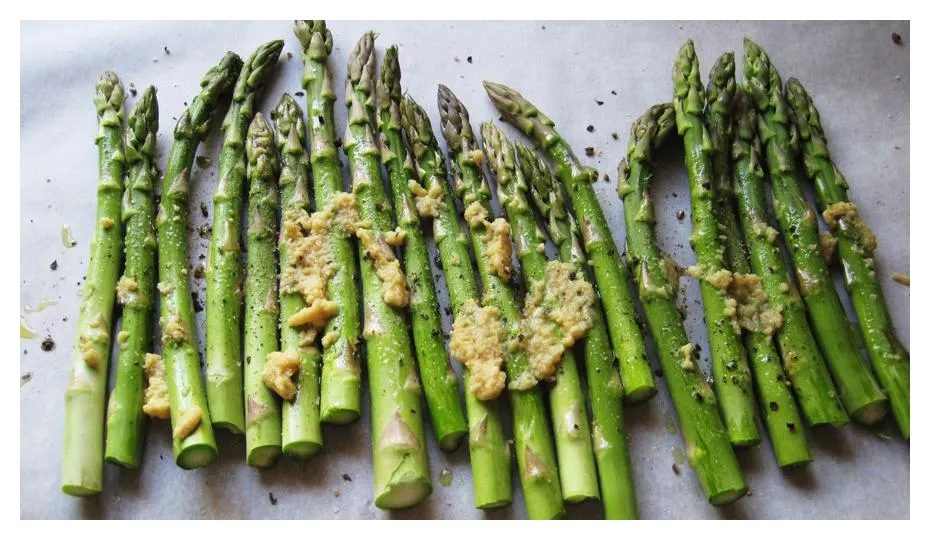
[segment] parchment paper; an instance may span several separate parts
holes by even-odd
[[[194,96],[203,73],[229,48],[246,57],[261,43],[277,37],[286,40],[285,54],[259,107],[267,113],[283,92],[300,92],[300,50],[289,21],[254,23],[24,23],[21,28],[21,309],[51,298],[58,305],[24,316],[39,338],[21,341],[20,370],[33,378],[20,388],[21,518],[517,518],[525,515],[516,477],[514,504],[507,509],[486,513],[473,508],[467,450],[443,454],[428,434],[435,493],[415,509],[389,513],[372,506],[368,414],[353,426],[325,428],[326,453],[304,465],[283,458],[275,469],[261,473],[245,465],[243,439],[218,431],[220,459],[207,469],[186,472],[173,465],[168,424],[158,421],[149,423],[142,467],[138,472],[106,466],[104,494],[84,501],[61,494],[59,483],[64,391],[67,381],[80,284],[85,273],[94,213],[96,173],[94,83],[100,72],[110,68],[139,89],[156,84],[161,109],[160,162],[163,167],[177,115]],[[652,103],[671,100],[671,69],[678,47],[689,37],[694,38],[705,75],[720,52],[736,49],[739,67],[744,34],[766,48],[784,78],[796,75],[817,98],[835,159],[850,181],[852,198],[879,237],[878,270],[901,340],[909,344],[909,291],[890,279],[891,273],[909,271],[909,23],[846,23],[370,22],[331,22],[336,47],[330,63],[336,81],[344,81],[346,57],[363,30],[377,30],[379,53],[390,43],[399,44],[404,89],[426,107],[437,127],[436,83],[447,83],[470,109],[473,125],[497,116],[480,85],[483,78],[504,82],[521,91],[552,118],[583,160],[612,178],[595,184],[618,243],[624,243],[621,206],[615,192],[616,166],[624,150],[630,123]],[[677,476],[672,469],[674,451],[683,447],[664,380],[659,379],[660,394],[646,404],[625,410],[642,518],[901,518],[909,517],[909,448],[891,421],[876,431],[854,426],[809,432],[816,461],[800,471],[780,472],[767,442],[738,453],[753,494],[724,509],[711,508],[687,464]],[[683,266],[695,262],[688,244],[689,219],[675,219],[677,210],[688,212],[687,185],[680,143],[661,153],[654,191],[662,246]],[[220,136],[217,124],[198,154],[214,159],[214,168],[194,168],[191,210],[191,259],[194,264],[208,244],[195,230],[212,219],[211,201]],[[697,284],[684,279],[681,303],[687,308],[687,327],[692,339],[707,349]],[[568,518],[600,517],[596,503],[569,507]],[[59,233],[68,223],[78,243],[72,250],[64,248]],[[338,132],[344,128],[345,111],[340,97],[336,109]],[[450,487],[441,486],[438,476],[445,467],[454,475]],[[39,342],[48,335],[57,343],[53,351],[42,352]],[[203,347],[203,313],[198,313],[198,340]],[[600,152],[596,158],[583,157],[588,145]],[[199,202],[206,202],[211,218],[201,217]],[[892,43],[892,31],[904,37],[901,46]],[[194,285],[203,300],[203,280]]]

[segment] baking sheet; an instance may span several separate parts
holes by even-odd
[[[51,298],[58,304],[24,316],[39,338],[21,341],[20,370],[33,378],[20,389],[21,518],[519,518],[525,515],[516,477],[513,506],[488,513],[473,509],[467,450],[443,454],[428,434],[435,491],[427,501],[408,511],[383,512],[372,505],[367,397],[363,419],[349,427],[325,427],[325,453],[304,465],[283,458],[274,470],[258,471],[245,466],[243,439],[218,431],[219,461],[206,469],[185,472],[173,465],[168,424],[150,422],[141,470],[129,471],[106,465],[104,494],[84,501],[61,494],[59,482],[64,395],[80,286],[85,273],[93,221],[96,174],[94,83],[100,72],[110,68],[139,89],[156,84],[162,114],[158,148],[163,167],[177,116],[196,93],[201,75],[230,48],[244,57],[266,40],[281,38],[287,42],[278,70],[259,107],[267,114],[282,92],[300,92],[300,48],[288,21],[275,22],[69,23],[28,22],[21,25],[21,309]],[[889,279],[892,272],[909,272],[909,26],[908,22],[789,23],[767,22],[653,22],[335,22],[330,23],[335,43],[331,63],[336,81],[344,80],[347,54],[364,30],[377,30],[379,53],[390,43],[399,44],[404,89],[427,108],[436,127],[435,84],[446,83],[469,107],[473,124],[498,117],[480,85],[483,79],[501,81],[521,91],[551,117],[581,157],[586,146],[594,147],[600,155],[582,159],[613,179],[595,184],[617,241],[624,239],[620,202],[615,194],[616,165],[624,152],[629,124],[651,104],[671,99],[671,67],[680,44],[693,37],[705,75],[720,52],[736,50],[739,63],[744,34],[766,48],[784,78],[797,76],[816,97],[835,159],[850,181],[852,198],[879,237],[878,270],[901,340],[909,345],[909,290]],[[656,399],[625,410],[641,517],[647,518],[909,518],[909,449],[891,422],[874,432],[854,425],[809,433],[816,462],[799,471],[779,471],[767,442],[738,453],[752,492],[734,505],[718,510],[707,504],[691,469],[672,472],[673,454],[683,447],[664,380]],[[675,212],[688,209],[687,182],[679,143],[662,152],[654,191],[662,246],[682,266],[695,262],[687,242],[690,220],[677,221]],[[210,202],[216,169],[194,168],[191,210],[191,261],[208,247],[195,230],[211,220],[197,210],[201,201]],[[681,302],[686,308],[688,334],[707,351],[697,284],[684,279]],[[221,139],[217,127],[197,154],[216,159]],[[600,517],[596,503],[568,507],[569,518]],[[71,226],[78,246],[66,250],[59,235],[64,224]],[[338,132],[344,126],[345,112],[340,99],[336,108]],[[53,351],[42,351],[39,342],[48,335],[57,343]],[[438,480],[444,468],[452,472],[452,484],[445,488]],[[198,340],[203,347],[203,316],[200,312]],[[892,31],[904,37],[902,46],[892,43]],[[203,299],[203,281],[193,283]]]

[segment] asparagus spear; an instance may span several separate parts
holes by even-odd
[[[789,111],[801,137],[804,164],[808,177],[813,180],[818,207],[825,217],[831,217],[828,223],[837,237],[839,256],[843,262],[845,282],[858,317],[878,380],[889,398],[892,411],[904,438],[909,439],[909,353],[897,339],[892,322],[874,267],[875,238],[873,233],[858,215],[857,207],[849,201],[847,183],[831,158],[819,114],[811,98],[798,80],[789,78],[786,88]]]
[[[632,292],[629,287],[629,273],[619,254],[591,183],[596,176],[596,171],[582,166],[570,147],[556,131],[553,122],[517,92],[501,84],[485,81],[484,85],[492,101],[506,120],[532,138],[556,164],[555,174],[567,191],[582,230],[585,249],[594,269],[597,287],[603,302],[609,333],[618,359],[626,400],[633,403],[647,400],[656,394],[656,385],[646,354],[645,343],[637,321]]]
[[[814,426],[826,424],[841,425],[848,422],[848,418],[839,401],[822,356],[809,327],[800,295],[788,275],[788,267],[775,241],[777,232],[770,225],[763,182],[765,177],[761,162],[761,145],[757,132],[758,118],[749,97],[738,90],[735,94],[734,117],[734,136],[732,152],[733,174],[737,197],[740,222],[749,247],[752,268],[761,279],[770,305],[781,314],[783,321],[775,336],[785,370],[801,409],[809,425]],[[782,402],[777,401],[780,410]]]
[[[549,389],[549,401],[552,424],[555,428],[555,442],[563,500],[570,503],[599,498],[598,482],[591,440],[591,434],[580,377],[573,351],[569,348],[564,351],[553,383]],[[527,288],[543,285],[546,281],[548,257],[543,249],[545,241],[527,200],[527,182],[512,145],[501,130],[492,123],[486,122],[481,125],[482,140],[492,173],[496,178],[498,198],[512,226],[511,232]],[[552,325],[558,339],[562,339],[560,325]]]
[[[402,137],[400,103],[402,95],[400,83],[401,75],[396,45],[387,49],[383,59],[378,87],[378,122],[380,131],[382,158],[388,173],[398,224],[405,235],[404,264],[411,290],[410,310],[413,339],[433,428],[441,449],[448,451],[455,450],[468,433],[463,410],[458,393],[458,381],[447,356],[438,309],[438,303],[423,233],[420,227],[414,198],[407,187],[413,172]]]
[[[688,460],[711,504],[723,505],[742,497],[748,490],[717,408],[717,398],[697,364],[692,345],[689,341],[674,299],[676,274],[668,271],[668,265],[661,257],[655,234],[653,204],[648,190],[652,175],[652,153],[659,147],[675,125],[675,113],[671,104],[660,104],[652,107],[632,125],[626,161],[622,161],[619,168],[618,192],[623,201],[627,235],[627,249],[639,287],[639,295],[678,417],[685,443]]]
[[[615,356],[611,347],[602,308],[598,302],[594,307],[592,325],[583,343],[584,358],[592,413],[592,428],[593,444],[600,483],[601,499],[607,519],[636,519],[638,515],[631,464],[623,423],[623,390]],[[563,205],[564,196],[541,155],[517,142],[518,163],[531,189],[531,202],[542,216],[549,236],[557,247],[560,261],[571,265],[576,272],[582,272],[588,281],[594,283],[580,240],[577,224]]]
[[[714,173],[712,177],[713,209],[721,234],[726,262],[735,278],[751,282],[757,288],[761,282],[760,277],[751,273],[744,240],[738,222],[730,159],[732,143],[732,107],[736,88],[733,53],[729,52],[721,56],[712,68],[707,89],[707,104],[704,114],[706,127],[712,146],[711,155]],[[796,402],[788,386],[771,333],[766,334],[762,318],[767,314],[773,314],[763,289],[760,299],[755,299],[754,327],[744,328],[743,340],[746,347],[764,422],[768,431],[777,463],[782,467],[797,465],[809,462],[813,459],[809,449]]]
[[[820,247],[819,231],[815,215],[800,188],[796,166],[797,154],[797,133],[790,124],[780,76],[765,52],[747,38],[744,43],[744,71],[746,92],[753,100],[761,115],[760,134],[770,175],[777,219],[785,236],[786,245],[793,261],[801,292],[807,306],[816,336],[838,387],[843,404],[855,420],[864,424],[872,424],[882,419],[888,411],[887,399],[857,349],[850,324],[840,302]]]
[[[94,102],[97,114],[98,130],[95,138],[99,159],[96,218],[87,277],[78,318],[77,339],[72,352],[69,382],[65,395],[65,420],[61,484],[64,493],[76,496],[87,496],[102,491],[104,451],[104,411],[111,336],[112,313],[121,258],[122,231],[120,201],[122,193],[125,156],[123,151],[122,124],[124,113],[124,90],[118,76],[111,72],[104,72],[97,81]]]
[[[508,394],[513,415],[514,443],[527,512],[530,519],[549,519],[561,516],[564,510],[551,432],[540,390],[536,385],[523,390],[519,383],[532,376],[525,352],[521,347],[508,349],[506,364],[506,371],[510,386]],[[476,142],[465,107],[447,87],[440,85],[438,96],[442,132],[446,140],[453,171],[455,193],[462,202],[479,204],[485,214],[491,215],[490,190],[481,168],[484,157]],[[495,307],[500,314],[510,339],[517,339],[519,332],[520,310],[513,292],[506,280],[492,269],[489,259],[492,250],[485,239],[486,224],[476,220],[469,220],[472,247],[484,290],[484,302]]]
[[[357,351],[361,329],[358,292],[356,284],[357,266],[352,240],[334,227],[330,233],[330,251],[337,268],[327,287],[328,297],[339,306],[338,312],[326,325],[324,333],[336,337],[323,348],[320,406],[322,420],[329,423],[346,424],[356,421],[360,414],[360,389],[361,367]],[[310,153],[315,204],[318,210],[325,209],[344,188],[341,166],[335,144],[335,131],[333,104],[336,98],[332,83],[332,74],[327,64],[332,48],[332,37],[324,21],[294,21],[294,31],[302,45],[304,69],[302,83],[307,95],[307,106],[310,123]]]
[[[728,292],[733,276],[724,259],[724,247],[714,214],[712,184],[713,170],[709,152],[711,144],[702,118],[705,103],[698,59],[695,52],[693,43],[690,39],[680,48],[673,71],[674,92],[673,103],[678,134],[682,136],[685,149],[685,161],[689,176],[692,224],[691,246],[695,252],[698,265],[690,271],[699,278],[708,332],[714,387],[724,425],[731,443],[736,446],[749,446],[757,444],[760,439],[756,419],[751,377],[745,351],[740,341],[736,310],[732,306],[733,299]]]
[[[393,228],[393,216],[382,179],[379,152],[374,137],[375,50],[373,32],[365,32],[349,56],[346,90],[348,121],[344,143],[361,220],[368,228],[358,228],[363,303],[365,315],[364,335],[370,384],[372,448],[374,465],[375,505],[383,509],[404,508],[419,502],[433,492],[420,405],[421,391],[403,309],[409,301],[405,278],[386,238]]]
[[[286,280],[286,269],[292,265],[296,271],[297,264],[282,231],[279,247],[279,262],[281,270],[280,305],[281,348],[285,353],[293,351],[299,356],[299,368],[294,399],[284,401],[282,407],[282,441],[283,451],[290,456],[300,459],[307,459],[317,454],[322,448],[322,436],[320,424],[320,352],[313,344],[316,334],[305,329],[292,327],[287,323],[290,318],[309,306],[298,292],[288,290]],[[284,94],[274,112],[273,117],[275,124],[278,150],[281,158],[281,171],[279,179],[282,225],[289,219],[300,219],[308,216],[310,197],[308,192],[309,158],[305,145],[307,133],[302,110],[294,99],[288,94]]]
[[[246,247],[246,262],[244,334],[246,426],[246,462],[253,467],[269,467],[276,462],[281,453],[282,435],[281,405],[277,396],[263,383],[262,376],[269,355],[278,350],[278,312],[275,247],[278,226],[277,219],[278,205],[277,178],[280,165],[275,147],[273,131],[262,113],[257,113],[249,125],[245,148],[248,160],[247,177],[249,182],[248,201],[248,227]]]
[[[449,294],[453,318],[458,320],[466,304],[478,302],[478,288],[469,251],[468,240],[447,183],[447,173],[444,158],[426,112],[407,95],[400,104],[403,125],[419,181],[415,179],[407,185],[421,194],[434,193],[437,205],[419,215],[425,219],[432,218],[433,232]],[[464,367],[465,400],[469,431],[468,445],[471,465],[475,506],[486,510],[509,505],[512,501],[511,472],[511,454],[502,424],[499,399],[479,400],[471,390],[471,373]]]
[[[200,360],[196,342],[193,306],[188,273],[188,208],[190,185],[190,172],[198,145],[208,134],[211,121],[232,89],[236,75],[242,67],[241,58],[228,52],[219,63],[208,71],[201,83],[202,91],[182,114],[174,130],[174,139],[163,178],[161,201],[156,222],[158,235],[158,266],[162,341],[173,433],[173,452],[178,466],[187,469],[205,466],[216,460],[217,450],[201,377]]]
[[[243,201],[243,186],[246,180],[246,156],[245,143],[246,133],[253,116],[256,96],[278,59],[284,43],[278,40],[263,44],[243,63],[233,90],[231,103],[223,123],[224,139],[219,161],[219,176],[213,200],[213,233],[210,244],[206,278],[206,388],[209,410],[214,425],[238,433],[245,431],[241,342],[242,289],[239,234]]]
[[[120,346],[119,359],[116,369],[116,379],[107,410],[106,461],[134,469],[140,464],[143,436],[143,365],[145,352],[150,350],[152,338],[153,301],[155,292],[155,249],[153,188],[157,173],[154,158],[158,125],[158,106],[155,87],[148,86],[130,112],[125,140],[126,160],[128,167],[127,180],[122,202],[122,219],[125,224],[125,271],[117,285],[117,300],[123,305],[122,332],[117,335]]]

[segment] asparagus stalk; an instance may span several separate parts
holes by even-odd
[[[881,420],[887,413],[888,401],[856,347],[850,323],[840,302],[821,249],[816,217],[800,188],[797,167],[797,133],[790,124],[780,76],[764,51],[747,38],[744,43],[744,71],[746,92],[752,98],[761,115],[760,134],[770,175],[777,219],[785,236],[786,245],[793,261],[801,292],[807,306],[816,336],[838,387],[843,404],[856,421],[869,425]]]
[[[279,243],[279,263],[282,270],[280,292],[280,308],[281,348],[283,352],[293,351],[298,354],[300,367],[298,372],[294,400],[284,400],[282,407],[282,446],[285,453],[294,458],[308,459],[322,450],[322,436],[320,422],[320,352],[313,344],[315,334],[311,336],[304,330],[289,326],[288,319],[308,306],[303,297],[297,291],[288,291],[285,285],[285,269],[291,264],[288,244],[283,239]],[[301,108],[289,94],[284,93],[272,117],[275,123],[278,150],[281,158],[281,170],[279,181],[282,223],[290,216],[308,217],[310,198],[308,191],[309,167],[309,156],[305,147],[307,132]]]
[[[173,433],[173,452],[178,466],[187,469],[205,466],[216,460],[217,450],[203,386],[199,354],[196,342],[193,304],[188,273],[188,208],[190,185],[190,172],[199,143],[208,135],[211,121],[231,90],[242,64],[241,58],[228,52],[219,63],[208,71],[201,83],[202,91],[182,114],[174,130],[174,139],[163,178],[161,201],[156,222],[158,237],[158,266],[162,341]]]
[[[278,350],[278,296],[275,253],[278,205],[277,181],[279,165],[272,129],[262,113],[257,113],[248,128],[245,148],[248,160],[247,177],[249,182],[248,201],[248,226],[246,248],[246,263],[244,336],[246,425],[246,461],[251,466],[263,468],[273,465],[280,455],[282,442],[281,406],[278,397],[263,383],[262,376],[269,354]]]
[[[827,222],[837,237],[838,252],[843,264],[845,282],[860,324],[878,381],[888,395],[892,411],[904,438],[909,439],[909,353],[896,337],[892,321],[874,267],[875,242],[873,233],[858,215],[858,211],[848,198],[848,184],[831,158],[819,114],[811,98],[798,80],[789,78],[786,88],[789,111],[801,137],[804,164],[808,177],[813,180],[819,210],[826,216],[835,216]]]
[[[158,126],[158,106],[155,87],[148,86],[130,112],[125,141],[126,162],[128,166],[127,180],[122,202],[122,219],[125,224],[125,268],[123,276],[117,284],[117,299],[123,307],[122,330],[118,337],[120,348],[114,388],[107,408],[106,461],[135,470],[140,464],[143,436],[143,366],[145,353],[150,350],[152,338],[153,299],[155,292],[155,249],[153,186],[157,175],[154,159]]]
[[[501,84],[485,81],[484,85],[492,101],[502,114],[504,120],[512,124],[534,140],[555,163],[556,176],[567,191],[583,233],[584,247],[594,269],[597,287],[601,297],[611,339],[618,358],[626,400],[633,403],[647,400],[656,394],[656,384],[648,361],[642,332],[636,321],[636,312],[629,284],[629,273],[620,256],[591,183],[596,177],[596,171],[582,166],[570,147],[554,128],[555,123],[517,92]]]
[[[69,382],[65,395],[65,420],[61,484],[64,493],[76,496],[94,495],[102,491],[104,452],[104,414],[107,376],[111,339],[112,314],[121,259],[122,227],[120,212],[125,158],[123,150],[122,123],[124,112],[124,91],[118,75],[105,71],[98,80],[94,100],[97,114],[98,130],[95,138],[99,159],[96,218],[87,277],[78,318],[77,339],[72,352]]]
[[[554,382],[549,389],[550,415],[555,434],[555,442],[563,500],[570,503],[599,498],[598,482],[591,440],[591,434],[579,372],[573,350],[565,349]],[[542,284],[546,280],[548,257],[543,249],[545,241],[527,200],[528,187],[523,170],[520,166],[513,146],[501,130],[492,123],[486,122],[481,125],[482,140],[492,173],[496,178],[498,198],[512,226],[511,233],[526,285]]]
[[[346,92],[348,122],[344,144],[362,222],[371,229],[358,229],[363,302],[365,313],[364,336],[366,347],[370,390],[372,447],[374,467],[375,505],[384,509],[404,508],[420,502],[433,492],[420,405],[421,391],[403,309],[408,303],[405,279],[384,236],[393,230],[393,216],[381,174],[379,152],[374,137],[375,50],[373,32],[365,32],[349,56]]]
[[[592,326],[582,344],[592,413],[592,428],[593,444],[600,485],[601,498],[606,519],[636,519],[638,515],[630,456],[623,424],[623,388],[608,334],[601,304],[597,302],[594,309]],[[531,202],[543,217],[549,237],[557,247],[559,259],[584,275],[590,283],[593,279],[581,244],[577,224],[563,204],[564,196],[541,155],[517,142],[518,163],[531,189]]]
[[[668,273],[668,265],[661,257],[655,234],[653,204],[648,190],[652,175],[652,153],[659,147],[675,125],[675,113],[671,104],[661,104],[651,108],[632,125],[627,159],[620,163],[618,191],[623,201],[627,235],[627,249],[639,287],[639,295],[678,417],[685,443],[687,458],[711,504],[723,505],[742,497],[748,490],[717,408],[716,396],[699,368],[674,299],[675,273]]]
[[[358,292],[356,283],[357,267],[352,240],[334,227],[330,233],[330,250],[337,269],[327,286],[328,298],[339,306],[338,313],[327,322],[324,333],[336,337],[323,348],[320,406],[322,421],[338,424],[348,424],[358,419],[361,410],[360,399],[361,366],[357,351],[361,330]],[[344,190],[341,164],[335,145],[334,104],[336,97],[332,84],[332,74],[327,64],[332,48],[332,36],[324,21],[294,21],[294,31],[302,45],[304,69],[302,83],[306,92],[308,115],[310,122],[310,153],[315,204],[318,210],[327,208],[334,197]]]
[[[560,517],[564,511],[552,435],[540,389],[536,385],[524,390],[511,387],[508,393],[513,416],[514,444],[527,513],[530,519],[549,519]],[[447,87],[440,85],[438,97],[442,132],[447,142],[450,160],[453,168],[454,188],[459,200],[479,203],[487,215],[492,215],[489,187],[481,169],[484,155],[477,146],[466,108]],[[489,259],[489,247],[485,240],[485,225],[477,220],[470,220],[471,243],[484,291],[484,302],[493,306],[499,311],[510,339],[517,339],[519,333],[520,309],[514,294],[507,281],[492,271]],[[532,377],[525,351],[519,347],[508,350],[506,365],[507,378],[511,383]]]
[[[243,186],[246,180],[246,132],[253,117],[256,96],[278,59],[284,43],[278,40],[261,45],[242,65],[232,95],[231,103],[223,123],[224,139],[219,161],[219,177],[213,200],[213,233],[210,244],[206,278],[206,388],[209,410],[214,425],[240,434],[245,431],[241,334],[242,290],[239,234],[243,201]]]
[[[426,112],[407,95],[400,104],[403,125],[419,181],[415,179],[412,185],[421,193],[437,193],[438,204],[432,215],[420,217],[432,217],[433,233],[449,294],[453,318],[457,320],[468,302],[478,302],[479,295],[464,226],[460,221],[447,181],[447,173],[444,158]],[[471,373],[464,367],[465,401],[469,433],[468,444],[472,475],[475,507],[485,509],[491,509],[509,505],[512,501],[511,471],[511,454],[501,420],[500,399],[480,400],[470,391]]]
[[[441,449],[451,451],[458,447],[468,432],[465,417],[458,393],[458,381],[447,356],[438,308],[437,296],[432,277],[425,240],[420,226],[414,198],[408,187],[413,171],[402,137],[400,104],[402,96],[400,83],[401,75],[396,45],[387,49],[383,59],[378,87],[379,108],[378,113],[382,158],[388,173],[398,224],[405,235],[404,266],[411,289],[410,311],[413,339],[427,403],[436,437]]]
[[[748,244],[752,269],[761,278],[770,306],[781,313],[783,322],[775,337],[786,373],[807,423],[812,426],[827,424],[842,425],[848,422],[848,418],[839,401],[822,356],[808,324],[803,304],[797,289],[789,279],[787,265],[776,242],[776,231],[770,225],[764,187],[764,174],[761,162],[761,144],[757,133],[758,117],[749,98],[738,90],[735,94],[733,146],[732,151],[733,176],[737,197],[740,222]],[[783,400],[779,400],[777,406],[781,409]]]
[[[733,278],[724,258],[724,247],[714,214],[712,184],[713,170],[710,157],[711,143],[702,117],[705,103],[698,59],[695,52],[693,42],[689,39],[680,49],[673,70],[674,93],[673,104],[678,134],[683,138],[690,189],[692,228],[691,245],[696,254],[697,268],[708,331],[714,387],[724,425],[731,443],[736,446],[749,446],[757,444],[760,438],[756,420],[751,377],[745,351],[740,340],[736,312],[727,305],[732,299],[727,290]]]
[[[706,128],[712,145],[711,157],[714,173],[712,177],[713,211],[719,227],[726,261],[734,276],[761,282],[759,276],[753,275],[746,252],[746,248],[736,213],[736,202],[731,172],[730,151],[733,143],[732,130],[732,107],[736,88],[733,52],[728,52],[721,56],[712,68],[707,89],[707,104],[704,115]],[[771,334],[766,334],[762,325],[752,328],[744,328],[743,340],[747,350],[763,419],[769,435],[777,463],[782,467],[798,465],[812,461],[797,404],[787,384],[778,353]],[[759,302],[768,308],[768,299]]]

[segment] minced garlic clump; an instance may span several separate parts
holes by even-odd
[[[476,201],[474,201],[465,208],[464,215],[466,222],[475,228],[485,222],[488,216],[487,210],[485,209],[483,205]]]
[[[679,353],[681,356],[681,364],[682,369],[687,370],[694,370],[694,365],[693,358],[692,358],[694,351],[694,344],[688,343],[679,348]]]
[[[828,265],[832,262],[837,244],[837,239],[827,231],[821,231],[819,237],[819,246],[824,257]]]
[[[771,337],[782,325],[783,321],[780,307],[771,306],[768,302],[768,296],[762,286],[760,277],[754,274],[745,274],[735,273],[728,291],[729,294],[736,304],[735,319],[740,328],[753,332],[760,332]]]
[[[487,254],[489,261],[490,272],[495,275],[506,281],[510,280],[512,272],[512,244],[510,238],[510,227],[508,222],[502,218],[498,218],[494,221],[486,224],[486,232],[484,239],[488,247]]]
[[[144,371],[148,384],[144,391],[143,412],[150,417],[165,419],[170,418],[170,409],[167,386],[165,378],[165,369],[164,362],[161,356],[154,354],[146,353],[144,360]]]
[[[162,341],[164,344],[173,343],[179,343],[184,342],[187,338],[187,329],[178,312],[173,312],[166,320],[162,319]]]
[[[365,258],[371,261],[374,265],[378,276],[382,283],[382,297],[387,304],[396,307],[406,307],[409,303],[409,294],[406,278],[394,253],[387,241],[380,235],[369,229],[360,228],[355,232],[365,253]]]
[[[829,205],[824,211],[823,216],[824,220],[831,229],[836,229],[842,220],[845,224],[843,230],[852,234],[860,248],[864,250],[866,255],[871,256],[877,247],[877,239],[875,234],[864,222],[859,216],[857,206],[849,202],[840,202]]]
[[[554,377],[565,350],[585,335],[592,325],[592,315],[595,299],[594,287],[581,277],[573,278],[571,265],[556,261],[547,263],[545,280],[533,284],[527,298],[521,323],[522,345],[526,350],[533,376],[538,380],[550,380]]]
[[[357,205],[354,195],[347,193],[336,193],[326,209],[310,214],[302,209],[286,211],[283,219],[281,234],[287,253],[287,264],[282,270],[282,294],[296,293],[302,295],[307,307],[291,316],[287,322],[289,326],[302,329],[306,340],[312,342],[321,328],[338,312],[338,305],[327,299],[327,285],[339,266],[333,262],[330,249],[329,234],[334,229],[346,235],[354,235],[358,221]]]
[[[183,440],[197,429],[202,419],[203,413],[200,407],[195,406],[181,412],[173,431],[173,438],[177,440]]]
[[[507,337],[500,319],[499,311],[493,306],[480,307],[474,300],[470,299],[464,305],[454,322],[450,342],[450,350],[453,356],[467,368],[470,374],[469,391],[481,400],[490,400],[496,398],[504,388],[506,377],[501,368],[504,362],[504,347]]]
[[[442,190],[441,185],[437,182],[433,182],[428,191],[420,183],[412,179],[408,183],[408,188],[414,197],[418,214],[421,218],[432,217],[436,217],[439,211],[446,206],[442,200]]]
[[[125,276],[123,276],[118,280],[116,289],[117,297],[117,301],[122,305],[126,306],[131,304],[138,298],[139,288],[137,282]]]
[[[729,286],[732,280],[732,273],[728,270],[722,268],[708,274],[702,265],[688,267],[687,272],[688,275],[697,279],[702,279],[714,287],[721,290],[726,290]]]
[[[90,368],[96,369],[100,364],[103,359],[99,350],[101,346],[107,347],[106,350],[109,350],[108,346],[110,336],[106,319],[102,314],[99,314],[90,322],[88,330],[81,335],[79,339],[79,345],[83,359]]]
[[[261,376],[263,383],[282,398],[289,401],[295,398],[296,392],[296,386],[291,378],[298,372],[300,365],[300,361],[299,354],[294,350],[289,350],[284,352],[273,352],[268,354],[266,363]]]

